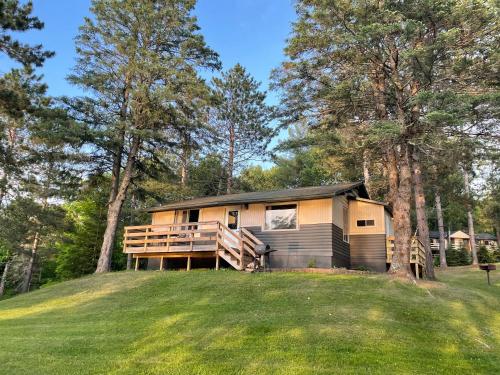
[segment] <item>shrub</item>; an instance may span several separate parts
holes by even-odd
[[[493,253],[488,250],[485,246],[480,246],[477,254],[479,263],[492,263],[495,261],[494,258]]]
[[[310,259],[308,263],[308,268],[316,268],[316,259],[312,258],[314,259]]]
[[[451,247],[449,247],[446,252],[447,264],[449,266],[463,266],[470,265],[471,263],[471,258],[469,254],[464,248],[454,249]]]

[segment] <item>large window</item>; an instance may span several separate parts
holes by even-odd
[[[283,205],[267,206],[265,214],[265,230],[284,230],[297,229],[297,204],[289,204],[287,205]]]

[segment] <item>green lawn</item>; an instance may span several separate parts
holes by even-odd
[[[441,282],[416,286],[391,280],[384,275],[328,275],[295,273],[249,274],[227,271],[155,272],[123,272],[83,278],[50,286],[37,291],[0,302],[0,374],[345,374],[379,373],[384,374],[489,374],[500,373],[500,270],[492,274],[493,286],[487,287],[484,272],[470,269],[456,269],[437,274]]]

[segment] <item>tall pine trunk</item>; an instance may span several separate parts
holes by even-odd
[[[226,190],[227,194],[231,194],[233,186],[233,172],[234,168],[235,146],[235,131],[234,126],[232,123],[229,128],[229,142],[228,157],[226,173],[227,175],[227,188]]]
[[[402,146],[400,156],[396,157],[393,152],[389,152],[389,157],[390,195],[393,200],[394,233],[395,239],[394,246],[394,251],[389,273],[397,277],[414,280],[414,276],[411,270],[410,261],[411,239],[411,224],[410,217],[411,195],[411,173],[408,156],[408,150],[406,146]]]
[[[118,191],[114,200],[109,204],[107,216],[107,222],[97,266],[96,273],[108,272],[110,268],[112,253],[115,241],[116,233],[121,212],[132,177],[133,171],[135,166],[135,162],[140,146],[140,140],[136,135],[132,141],[132,146],[129,152],[127,163],[123,173],[122,181],[120,182]]]
[[[435,277],[432,251],[431,249],[430,242],[428,222],[426,211],[426,203],[422,175],[422,167],[418,150],[414,147],[412,147],[412,171],[414,194],[416,211],[418,234],[418,238],[423,245],[425,250],[426,263],[425,270],[425,274],[427,278],[433,280]]]
[[[364,182],[366,187],[369,194],[371,194],[371,182],[369,166],[369,155],[368,150],[364,150],[363,153],[363,172]]]
[[[36,231],[34,240],[32,245],[31,254],[28,264],[28,266],[21,290],[23,291],[21,292],[28,292],[30,289],[33,272],[34,264],[36,257],[38,249],[39,242],[40,240],[40,235],[38,231],[37,233]]]
[[[464,184],[467,201],[467,218],[468,224],[469,240],[470,248],[472,255],[472,265],[478,265],[478,260],[476,246],[475,238],[474,223],[472,209],[472,199],[470,191],[470,185],[469,176],[468,172],[464,168],[463,173],[464,171]]]
[[[10,266],[10,260],[8,260],[5,265],[0,282],[0,297],[2,297],[4,295],[6,286],[6,282],[8,273]]]
[[[447,269],[446,251],[445,236],[444,223],[442,209],[440,192],[436,188],[435,197],[435,203],[437,220],[439,233],[439,243],[440,265],[440,269]]]

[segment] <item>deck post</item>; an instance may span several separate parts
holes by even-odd
[[[216,262],[215,269],[218,270],[220,269],[220,263],[219,254],[217,250],[216,252]]]
[[[419,265],[418,260],[415,264],[415,268],[416,278],[418,281],[420,277],[419,274]]]
[[[138,271],[139,267],[139,257],[136,257],[135,267],[135,271]]]
[[[187,271],[190,271],[191,267],[191,256],[188,256],[187,261]]]
[[[160,271],[163,271],[164,270],[163,261],[164,263],[164,259],[163,255],[160,259]]]

